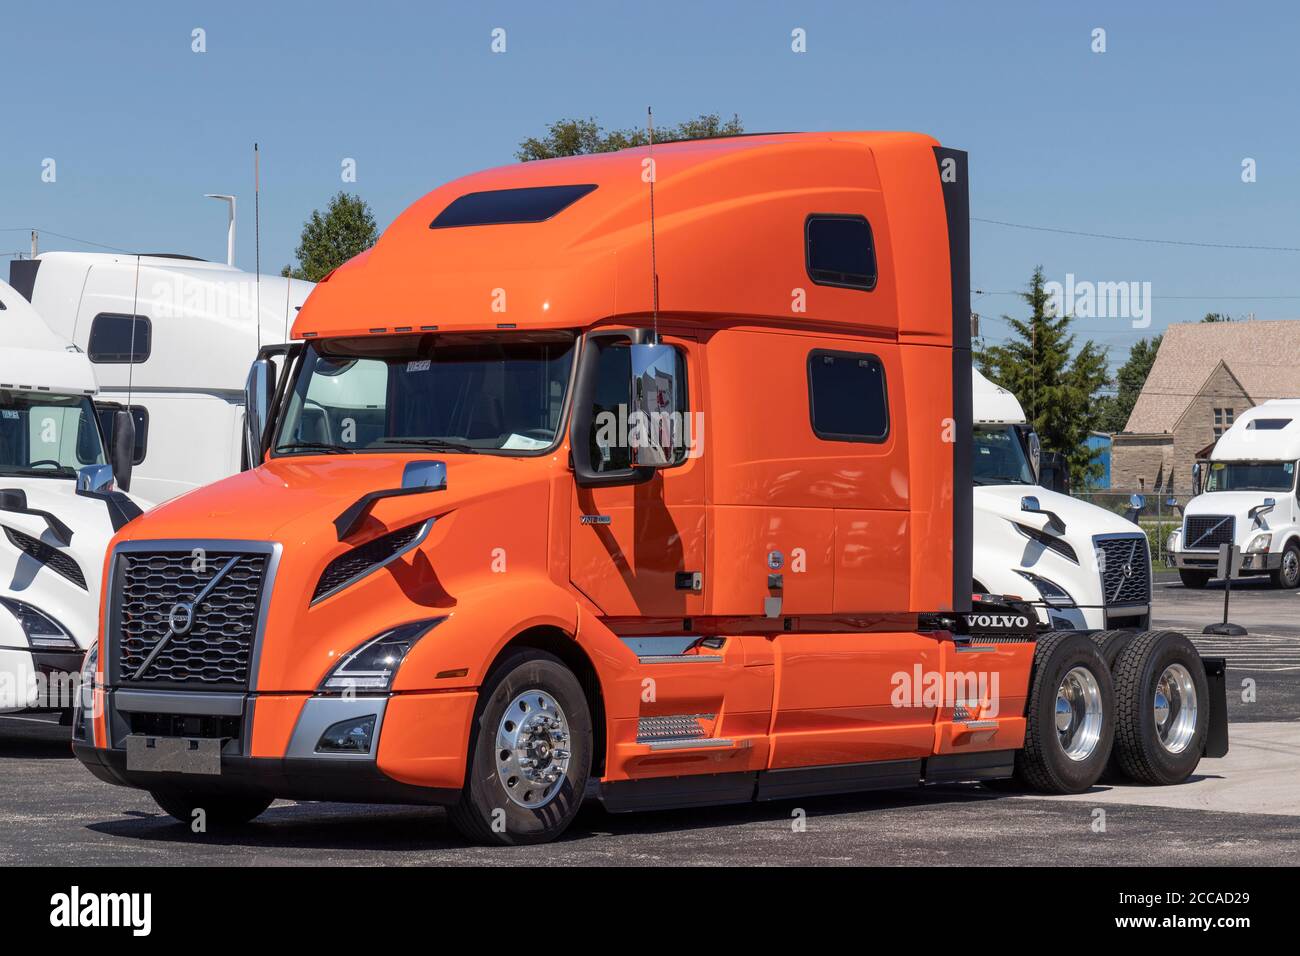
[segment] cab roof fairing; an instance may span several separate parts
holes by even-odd
[[[909,133],[811,133],[756,136],[656,145],[653,150],[655,181],[655,237],[660,313],[841,324],[889,338],[913,336],[935,345],[952,343],[947,256],[934,256],[935,247],[947,248],[944,208],[931,137]],[[475,173],[437,188],[404,211],[370,250],[340,267],[316,288],[294,321],[294,339],[402,331],[480,331],[501,328],[584,328],[610,317],[647,315],[652,309],[648,183],[642,178],[650,152],[643,147],[611,153],[517,164]],[[804,222],[810,213],[864,214],[872,224],[880,279],[872,292],[815,285],[805,271]],[[431,229],[431,222],[456,198],[479,191],[582,184],[598,187],[545,221]],[[791,308],[798,289],[806,294],[806,315]],[[900,308],[900,288],[915,308]]]
[[[1211,454],[1211,461],[1300,461],[1300,400],[1269,400],[1243,411],[1219,439]],[[1257,428],[1256,423],[1260,420],[1290,420],[1282,428]]]

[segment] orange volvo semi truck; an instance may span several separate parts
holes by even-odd
[[[148,790],[170,815],[233,825],[256,818],[276,798],[444,804],[458,829],[481,842],[526,843],[556,838],[588,797],[615,811],[768,800],[924,784],[1011,779],[1051,793],[1086,790],[1108,765],[1146,783],[1176,783],[1227,746],[1221,661],[1202,661],[1186,639],[1170,632],[1038,633],[1034,615],[1013,600],[981,602],[972,613],[967,156],[920,134],[851,132],[733,137],[511,166],[471,175],[436,189],[403,212],[372,249],[337,269],[313,291],[294,323],[295,344],[259,358],[249,375],[249,470],[166,503],[121,529],[107,558],[100,642],[85,663],[94,701],[74,715],[74,751],[100,779]]]

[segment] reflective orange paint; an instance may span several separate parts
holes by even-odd
[[[952,421],[952,312],[947,227],[932,138],[908,133],[822,133],[748,137],[655,147],[656,246],[661,331],[686,354],[690,405],[703,424],[703,453],[636,486],[582,488],[573,483],[567,435],[555,452],[539,457],[437,454],[447,467],[447,490],[380,501],[363,525],[341,543],[332,519],[365,492],[399,485],[408,454],[282,457],[167,503],[126,526],[115,541],[170,539],[275,541],[281,547],[255,682],[253,756],[283,757],[302,705],[341,657],[368,637],[408,620],[443,619],[410,651],[395,678],[379,741],[379,769],[405,784],[460,788],[479,688],[502,651],[522,634],[591,664],[604,716],[603,776],[609,780],[924,757],[934,753],[1019,746],[1030,646],[970,656],[1003,669],[1004,707],[997,730],[979,738],[953,728],[951,707],[893,705],[890,684],[897,673],[956,666],[949,634],[917,631],[917,615],[952,609],[953,500]],[[652,306],[644,149],[482,171],[436,189],[401,214],[373,249],[336,270],[314,290],[293,324],[296,338],[475,330],[646,326]],[[885,369],[891,430],[879,444],[825,441],[810,429],[808,355],[816,348],[876,355]],[[874,233],[880,280],[871,292],[813,284],[805,268],[803,225],[812,212],[865,214]],[[597,189],[547,222],[432,230],[428,225],[453,199],[471,191],[592,182]],[[428,538],[399,560],[331,597],[311,602],[320,573],[333,558],[382,534],[431,518]],[[707,714],[707,730],[733,746],[694,752],[656,752],[636,739],[639,718],[680,714]],[[637,634],[725,634],[716,663],[642,664],[622,638]],[[781,554],[781,615],[765,617],[772,552]],[[674,586],[682,570],[704,574],[699,593]],[[496,290],[506,290],[507,312],[493,311]],[[609,515],[609,524],[583,524],[581,515]]]

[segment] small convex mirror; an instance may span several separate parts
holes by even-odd
[[[661,468],[673,463],[674,449],[682,443],[685,410],[677,407],[680,392],[678,380],[678,356],[674,347],[663,344],[635,344],[630,347],[632,380],[630,390],[632,407],[629,411],[628,432],[632,464],[641,467]]]

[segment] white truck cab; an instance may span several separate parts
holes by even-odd
[[[974,588],[975,592],[1018,596],[1036,605],[1041,623],[1057,628],[1089,629],[1148,628],[1150,619],[1151,571],[1147,537],[1134,523],[1109,511],[1038,485],[1038,441],[1028,428],[1024,412],[1014,395],[973,371]]]
[[[1234,544],[1241,548],[1241,575],[1269,575],[1277,587],[1300,589],[1300,501],[1297,497],[1297,468],[1300,463],[1300,400],[1270,400],[1243,412],[1215,443],[1208,466],[1194,465],[1193,497],[1184,509],[1182,526],[1170,534],[1167,544],[1184,586],[1203,589],[1217,573],[1219,545]]]
[[[174,255],[135,255],[57,251],[10,263],[10,283],[28,299],[52,330],[85,351],[101,387],[97,405],[105,422],[119,410],[130,410],[137,430],[130,493],[154,505],[240,471],[242,463],[244,382],[262,345],[284,342],[295,315],[315,284],[305,281],[250,273],[225,264]]]
[[[88,356],[46,326],[38,312],[8,284],[0,282],[0,499],[0,713],[31,709],[70,711],[83,656],[97,634],[103,564],[107,544],[117,529],[141,513],[137,503],[114,488],[114,467],[94,401],[98,386]],[[130,418],[117,417],[116,467],[129,472],[131,452]]]

